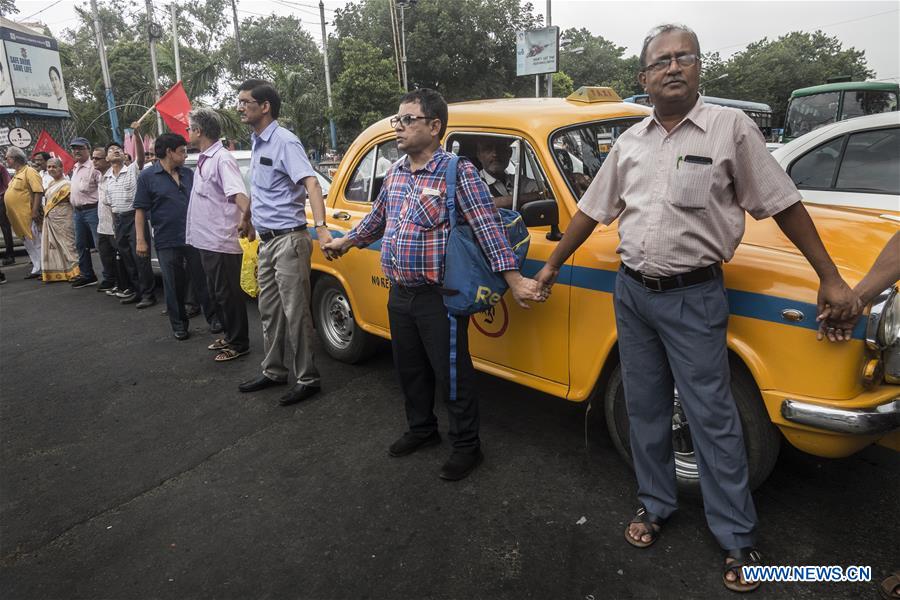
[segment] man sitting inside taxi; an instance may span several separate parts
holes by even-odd
[[[495,205],[499,208],[511,209],[513,205],[514,177],[506,172],[512,153],[511,143],[508,138],[490,137],[478,137],[476,144],[476,155],[481,167],[479,174],[487,185],[493,197]],[[518,208],[528,202],[541,198],[536,181],[520,176],[518,194]]]

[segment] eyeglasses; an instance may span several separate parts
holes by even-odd
[[[400,116],[396,115],[389,120],[391,128],[396,128],[398,124],[401,124],[404,128],[410,126],[414,121],[421,120],[433,120],[438,117],[418,116],[407,114]]]
[[[656,72],[668,69],[674,59],[680,67],[690,67],[697,63],[699,57],[695,54],[686,54],[684,55],[664,58],[655,62],[649,64],[642,69],[644,71],[652,71]]]
[[[237,102],[237,107],[242,108],[246,106],[248,104],[259,104],[259,102],[254,100],[249,100],[239,99]]]

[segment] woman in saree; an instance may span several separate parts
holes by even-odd
[[[75,245],[75,237],[73,223],[73,209],[69,201],[70,193],[70,182],[63,176],[63,166],[60,159],[53,157],[47,161],[47,171],[53,179],[48,185],[45,191],[45,200],[42,242],[42,265],[43,281],[47,282],[72,280],[80,273]]]

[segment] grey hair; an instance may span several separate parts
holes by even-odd
[[[50,158],[46,161],[48,167],[51,164],[56,164],[61,168],[63,168],[63,163],[61,159],[55,156]]]
[[[23,150],[19,148],[14,146],[9,146],[6,151],[6,156],[12,158],[18,162],[22,164],[27,164],[27,157]]]
[[[642,68],[646,66],[646,56],[648,47],[651,42],[660,35],[672,32],[682,32],[687,34],[692,38],[695,45],[698,57],[700,56],[700,44],[696,33],[686,25],[669,23],[654,27],[645,37],[640,55],[640,64]]]
[[[202,107],[191,110],[189,114],[189,120],[201,130],[204,136],[212,140],[218,140],[221,136],[221,120],[218,114],[212,109]]]

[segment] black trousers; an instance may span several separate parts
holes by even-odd
[[[99,239],[98,252],[102,266],[103,282],[117,286],[121,284],[128,287],[128,279],[124,264],[119,258],[114,235],[98,234]]]
[[[448,406],[449,436],[455,451],[476,452],[480,446],[478,402],[473,390],[474,370],[468,348],[468,317],[451,317],[457,320],[457,343],[456,382],[450,382],[450,318],[437,287],[405,288],[395,285],[390,289],[388,309],[394,361],[404,396],[409,432],[424,437],[437,430],[437,421],[434,411],[435,400],[440,399]],[[450,401],[450,384],[456,385],[456,400]]]
[[[215,308],[211,303],[207,291],[206,278],[197,249],[191,246],[186,245],[161,249],[157,247],[157,254],[162,274],[167,311],[170,322],[174,331],[187,331],[189,324],[184,304],[188,279],[193,282],[205,317],[208,323],[212,323],[215,317]]]
[[[127,276],[119,285],[120,288],[131,288],[141,299],[150,299],[155,298],[155,280],[149,256],[141,257],[137,255],[134,210],[122,213],[114,213],[115,235],[117,248]],[[151,241],[149,226],[145,221],[144,238],[150,245]]]
[[[0,194],[0,230],[4,239],[5,249],[4,258],[14,258],[14,248],[13,233],[11,228],[11,224],[8,218],[2,194]]]
[[[249,329],[245,295],[240,284],[242,254],[229,254],[199,249],[202,266],[206,275],[207,285],[211,301],[215,306],[215,312],[224,328],[226,342],[234,351],[243,352],[249,349]]]

